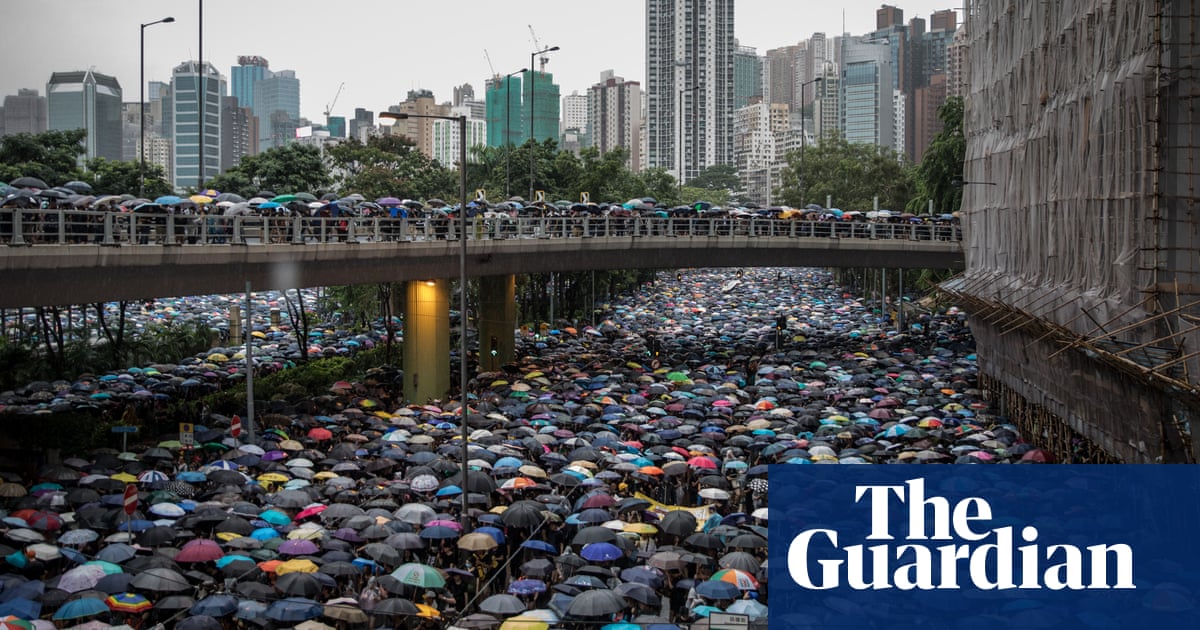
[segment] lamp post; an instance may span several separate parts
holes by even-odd
[[[172,17],[166,17],[153,22],[140,24],[140,67],[139,100],[140,141],[139,148],[139,197],[144,197],[145,148],[145,110],[144,45],[144,34],[147,27],[162,23],[171,23],[176,20]]]
[[[511,85],[511,77],[526,72],[527,68],[504,75],[506,100],[506,114],[504,134],[505,158],[505,199],[507,200],[510,195],[510,177],[509,162],[511,150],[510,122],[511,118],[511,107],[510,103]]]
[[[462,459],[461,468],[463,485],[462,490],[461,523],[465,532],[468,528],[468,440],[469,436],[467,386],[468,381],[467,307],[467,280],[466,267],[468,223],[467,218],[467,115],[447,116],[381,112],[380,118],[400,120],[411,118],[424,118],[457,121],[459,125],[460,140],[459,155],[460,185],[460,234],[459,271],[460,293],[460,376]]]
[[[678,90],[678,99],[679,121],[678,125],[679,139],[679,163],[677,184],[678,188],[679,202],[683,203],[682,194],[682,187],[684,179],[685,167],[683,135],[683,114],[684,110],[683,103],[683,99],[685,94],[701,89],[702,86],[698,85]]]
[[[805,148],[807,144],[806,127],[806,118],[803,113],[803,107],[804,89],[807,85],[823,81],[823,77],[817,77],[801,84],[801,104],[802,108],[801,115],[801,163],[799,181],[800,179],[801,207],[804,208],[804,194],[806,190],[804,186],[805,164]]]
[[[530,169],[529,196],[528,201],[533,201],[535,189],[534,176],[535,171],[536,141],[534,133],[535,110],[534,85],[536,73],[534,66],[535,57],[540,54],[544,54],[559,50],[559,46],[552,46],[531,53],[531,58],[529,68],[530,77],[529,84],[530,139],[532,143],[530,153]]]

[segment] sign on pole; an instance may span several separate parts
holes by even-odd
[[[714,612],[709,615],[709,628],[712,630],[746,630],[749,623],[749,615]]]
[[[485,189],[476,189],[475,194],[475,201],[486,201],[486,194]]]
[[[534,202],[543,203],[546,201],[545,191],[539,190],[535,192],[535,197]]]
[[[242,423],[239,415],[233,415],[231,422],[230,433],[232,437],[237,438],[241,436],[242,430]]]
[[[185,447],[191,447],[195,445],[194,436],[194,423],[179,423],[179,442]]]
[[[138,493],[136,485],[132,484],[127,484],[123,497],[123,510],[126,515],[130,516],[137,510],[138,504]]]
[[[580,192],[580,202],[586,204],[590,202],[590,197],[589,192]]]

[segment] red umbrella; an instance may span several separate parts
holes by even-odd
[[[59,531],[63,526],[63,520],[59,515],[53,512],[45,511],[37,511],[24,518],[28,524],[30,528],[41,531]]]
[[[307,434],[309,438],[319,441],[325,441],[332,438],[332,432],[329,430],[322,427],[317,427],[310,430]]]
[[[692,458],[687,461],[688,465],[698,468],[711,469],[717,469],[717,464],[713,459],[703,456],[698,456]]]
[[[617,502],[609,495],[605,494],[597,494],[590,497],[583,503],[582,508],[586,509],[593,508],[605,508],[613,505]]]
[[[300,520],[318,515],[326,510],[328,506],[324,505],[314,505],[304,509],[297,514],[294,520]]]
[[[207,539],[195,539],[186,543],[174,557],[175,562],[192,563],[213,561],[222,557],[226,554],[215,541]]]

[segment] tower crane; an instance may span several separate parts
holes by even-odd
[[[544,48],[539,41],[531,25],[528,26],[535,48],[540,51]],[[544,54],[539,57],[539,71],[545,74],[545,66],[549,60],[549,55]]]
[[[484,54],[489,66],[489,68],[492,72],[492,75],[494,79],[500,76],[495,70],[491,60],[490,55],[487,49],[483,49]]]
[[[337,91],[334,97],[331,102],[326,105],[324,112],[325,117],[328,119],[334,106],[335,106],[339,96],[343,89],[345,84],[343,81],[339,86]]]

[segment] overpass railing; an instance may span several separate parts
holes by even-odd
[[[452,217],[400,218],[378,217],[234,216],[59,210],[1,209],[0,214],[0,243],[12,246],[43,245],[100,245],[111,246],[317,244],[458,240],[459,219]],[[959,225],[921,222],[833,221],[809,221],[763,217],[552,216],[536,217],[479,216],[468,219],[468,240],[615,237],[751,237],[889,239],[940,241],[962,241]]]

